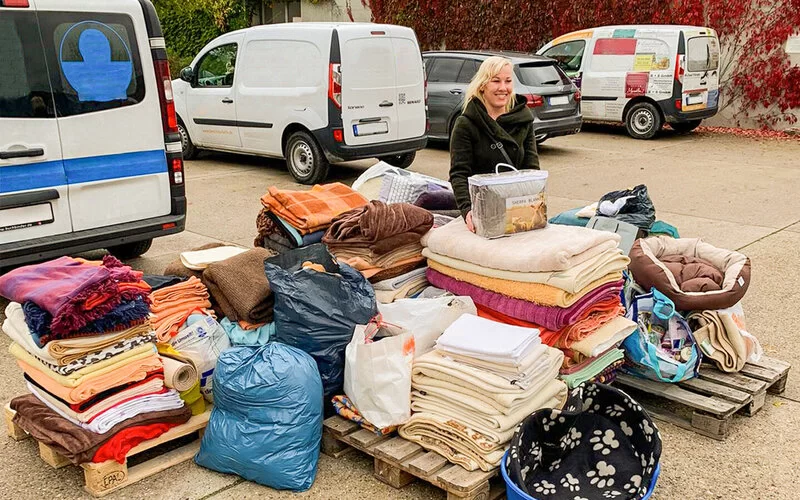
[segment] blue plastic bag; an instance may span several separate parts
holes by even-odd
[[[625,352],[626,362],[624,370],[633,375],[662,382],[675,383],[696,377],[702,360],[702,356],[692,335],[691,329],[685,320],[675,309],[674,303],[667,297],[653,288],[650,293],[636,296],[628,306],[626,317],[640,324],[637,330],[623,341],[622,347]],[[651,341],[638,320],[643,313],[651,314],[663,322],[674,322],[687,333],[686,348],[690,349],[690,355],[685,362],[673,359],[669,359],[663,355],[659,355],[659,349]]]
[[[304,491],[311,487],[315,479],[322,431],[322,385],[316,364],[312,358],[301,350],[279,343],[269,343],[263,346],[242,346],[228,349],[220,356],[214,375],[215,405],[195,460],[198,465],[221,472],[236,474],[246,479],[277,489]]]

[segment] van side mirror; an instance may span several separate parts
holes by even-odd
[[[181,80],[191,83],[193,79],[193,70],[191,66],[188,66],[183,68],[180,72],[179,76],[180,76]]]

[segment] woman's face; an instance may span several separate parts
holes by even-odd
[[[488,107],[495,108],[504,108],[513,95],[513,83],[511,69],[511,65],[506,64],[500,72],[489,80],[485,85],[483,91],[484,99]]]

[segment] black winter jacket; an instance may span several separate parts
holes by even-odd
[[[515,98],[515,104],[511,111],[498,117],[496,121],[491,118],[482,102],[478,99],[472,99],[463,114],[457,118],[451,134],[450,145],[451,164],[449,177],[459,209],[464,217],[472,209],[467,179],[474,174],[494,173],[497,163],[508,163],[498,145],[500,143],[517,169],[539,169],[539,161],[533,129],[533,117],[531,111],[527,108],[525,96],[517,94]]]

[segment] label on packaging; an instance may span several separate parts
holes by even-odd
[[[546,215],[546,206],[543,195],[540,193],[535,194],[515,197],[506,198],[505,227],[505,233],[507,234],[531,230],[543,227],[547,224]]]

